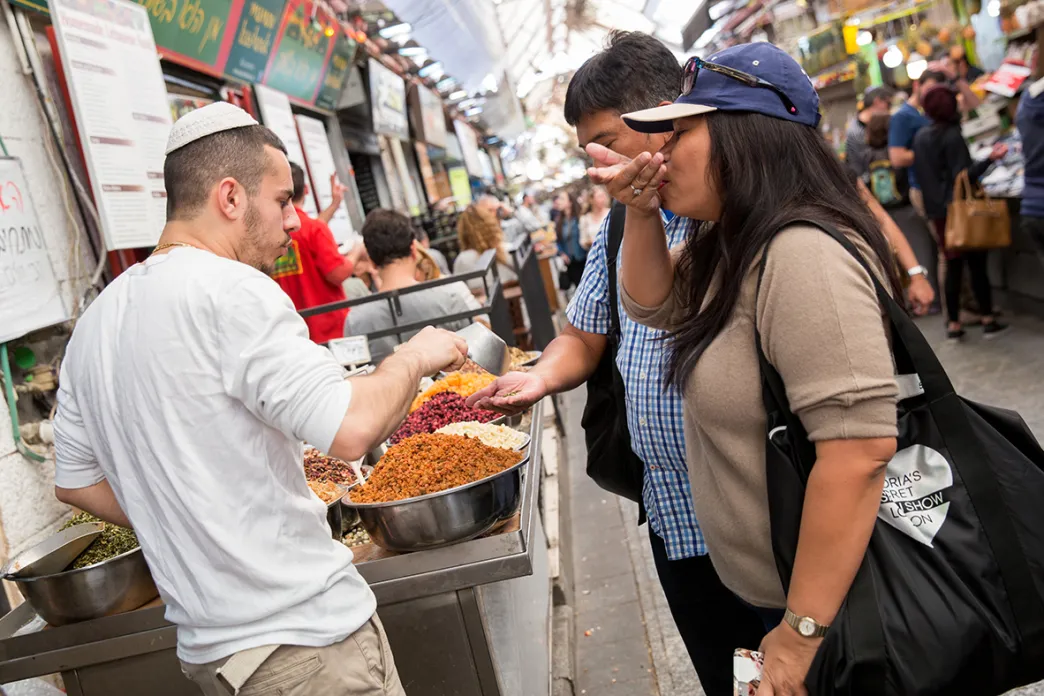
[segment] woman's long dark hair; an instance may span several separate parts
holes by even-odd
[[[691,233],[685,250],[680,258],[678,272],[688,278],[687,316],[670,335],[666,381],[681,391],[704,351],[725,327],[734,310],[745,278],[760,252],[780,229],[796,219],[823,222],[852,231],[866,242],[882,262],[895,297],[901,297],[901,287],[888,244],[876,221],[862,200],[854,181],[819,132],[806,126],[753,113],[732,113],[717,111],[707,115],[710,139],[710,175],[722,198],[721,221]],[[703,303],[711,282],[716,273],[721,284],[704,308]]]
[[[562,211],[555,221],[557,238],[562,241],[564,232],[564,226],[567,220],[567,215],[569,220],[579,220],[581,213],[581,208],[578,195],[572,191],[566,191],[569,201],[569,207],[568,211]]]

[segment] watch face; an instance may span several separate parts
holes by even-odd
[[[809,618],[805,617],[800,620],[798,624],[798,630],[800,634],[806,637],[811,637],[815,632],[816,628],[814,622]]]

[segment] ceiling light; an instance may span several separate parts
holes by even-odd
[[[423,78],[441,76],[442,72],[442,64],[439,62],[434,62],[425,66],[418,71],[418,75]]]
[[[458,90],[448,95],[448,99],[452,101],[463,99],[469,94],[464,90]]]
[[[987,14],[991,17],[995,18],[999,16],[1000,12],[1001,4],[999,0],[990,0],[987,5]]]
[[[412,47],[402,47],[398,49],[398,53],[403,56],[411,57],[422,56],[426,56],[428,52],[426,48],[421,46],[414,46]]]
[[[331,24],[326,27],[324,31],[325,37],[331,38],[335,35],[336,31],[335,27]]]
[[[920,78],[926,70],[928,65],[927,60],[918,53],[915,52],[910,55],[906,68],[907,74],[911,80],[916,80]]]
[[[473,117],[478,115],[483,112],[483,108],[480,106],[476,106],[476,107],[469,109],[464,112],[466,117]]]
[[[395,37],[405,36],[411,33],[412,27],[409,23],[401,22],[401,23],[385,27],[379,31],[379,35],[383,38],[388,39]]]
[[[873,36],[870,31],[862,30],[858,32],[856,41],[858,46],[864,46],[868,45],[873,42]]]
[[[449,89],[457,84],[457,80],[452,77],[446,77],[439,80],[436,84],[436,88],[440,90],[440,91]]]
[[[887,68],[894,69],[903,63],[903,55],[900,49],[897,46],[893,45],[888,48],[883,57],[882,61]]]

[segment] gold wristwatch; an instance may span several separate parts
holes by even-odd
[[[812,618],[807,616],[799,616],[787,608],[784,615],[784,621],[798,632],[802,636],[806,638],[817,638],[824,637],[827,633],[830,627],[819,623]]]

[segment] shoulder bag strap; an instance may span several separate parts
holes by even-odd
[[[626,215],[626,206],[614,201],[610,214],[606,251],[608,290],[611,313],[610,318],[610,332],[608,337],[614,354],[620,341],[621,331],[618,296],[618,267],[617,263],[624,232],[624,227]]]

